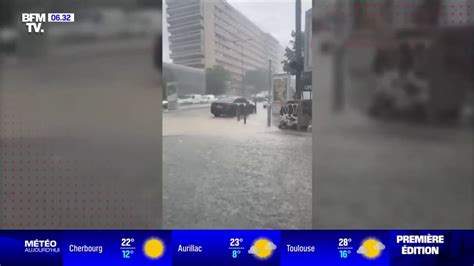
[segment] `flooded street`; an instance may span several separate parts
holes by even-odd
[[[311,133],[279,130],[274,126],[266,128],[266,111],[259,102],[257,114],[251,114],[245,124],[234,117],[213,117],[208,107],[165,112],[163,118],[163,216],[164,228],[311,228]]]

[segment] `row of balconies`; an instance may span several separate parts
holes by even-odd
[[[167,21],[169,25],[174,25],[178,26],[182,24],[186,24],[195,21],[193,22],[197,22],[203,19],[201,14],[199,13],[193,13],[195,14],[191,14],[184,16],[168,16]]]
[[[176,54],[170,55],[170,58],[174,60],[173,61],[179,60],[182,61],[194,61],[199,59],[201,62],[204,57],[204,55],[200,53],[195,53],[197,54],[192,54],[184,55]]]
[[[241,65],[242,60],[240,52],[238,55],[237,55],[230,53],[229,52],[222,49],[215,49],[221,54],[222,54],[221,58],[222,58],[229,61],[227,62],[233,62],[233,63],[237,62]],[[244,65],[250,65],[250,66],[255,68],[259,68],[265,65],[264,61],[266,60],[262,59],[259,59],[251,57],[250,57],[244,53]]]
[[[173,52],[178,52],[176,53],[183,52],[198,50],[200,51],[202,50],[201,47],[202,47],[201,42],[193,42],[195,43],[183,44],[184,45],[178,44],[174,44],[170,45],[170,50]]]
[[[256,47],[258,46],[252,44],[252,41],[242,43],[243,47],[244,45],[244,55],[247,53],[252,54],[255,58],[261,57],[261,53],[262,54],[267,50],[263,47]],[[216,34],[218,34],[218,36],[221,36],[225,38],[221,41],[227,46],[232,46],[231,50],[237,51],[239,52],[235,52],[239,54],[241,53],[241,49],[240,44],[241,43],[237,44],[232,43],[233,39],[226,40],[226,36],[222,34],[225,34],[222,29],[216,28]],[[234,38],[237,40],[238,40],[238,38]]]
[[[217,14],[221,20],[225,21],[228,25],[233,25],[231,26],[237,25],[241,27],[240,31],[242,31],[242,32],[238,34],[243,34],[255,36],[261,36],[267,34],[245,16],[237,11],[236,12],[233,8],[231,12],[228,8],[227,11],[220,9],[222,8],[217,8],[218,11]]]
[[[169,37],[169,41],[173,44],[183,43],[194,42],[201,42],[201,31],[194,31],[196,32],[189,33],[187,32],[183,34],[174,34]]]
[[[187,34],[191,33],[191,34],[195,32],[200,31],[204,29],[204,25],[203,27],[201,20],[197,20],[188,23],[179,25],[171,24],[169,25],[168,30],[171,34],[173,34],[177,35],[185,33]]]
[[[241,74],[242,72],[242,66],[241,61],[233,60],[223,57],[218,57],[220,58],[216,58],[216,62],[217,62],[225,66],[229,71],[231,70],[234,72]],[[254,65],[244,61],[244,72],[250,70],[252,70],[260,68],[264,68],[267,66],[261,65]]]
[[[194,59],[190,60],[186,59],[178,59],[174,60],[173,58],[173,63],[188,66],[192,66],[196,67],[202,65],[203,65],[203,59]]]
[[[167,7],[172,8],[179,8],[191,5],[200,5],[201,0],[166,0],[166,3]]]
[[[248,60],[248,59],[253,60],[258,64],[265,64],[265,56],[266,52],[264,53],[257,51],[251,47],[245,47],[244,43],[243,51],[245,59]],[[217,45],[216,46],[216,50],[221,51],[219,52],[225,53],[231,55],[238,56],[240,59],[242,55],[242,50],[240,46],[241,45],[233,45],[233,48],[230,49],[222,48]]]
[[[167,19],[169,20],[177,18],[182,18],[192,16],[198,14],[200,15],[201,14],[201,10],[198,8],[193,8],[187,7],[189,8],[181,10],[178,12],[174,10],[167,9]]]
[[[190,10],[200,10],[200,3],[198,2],[194,2],[190,3],[187,3],[179,5],[167,5],[167,9],[168,13],[172,13],[178,15],[182,13],[188,12]]]

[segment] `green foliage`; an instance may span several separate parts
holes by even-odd
[[[231,80],[231,73],[223,67],[219,65],[217,65],[212,68],[207,68],[206,71],[206,93],[209,94],[220,95],[225,93],[226,91],[226,82]]]
[[[290,42],[291,48],[287,46],[285,49],[285,60],[282,61],[283,67],[283,71],[291,75],[295,75],[298,68],[299,69],[303,69],[302,63],[298,64],[296,56],[295,42],[296,32],[292,31],[291,35],[292,39]],[[304,42],[304,35],[302,32],[300,37],[301,43],[302,45]]]

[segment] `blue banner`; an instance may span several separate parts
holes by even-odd
[[[178,266],[201,265],[206,266],[239,265],[252,266],[256,265],[269,266],[343,265],[404,266],[420,265],[433,266],[474,266],[474,230],[310,230],[177,230],[173,231],[161,230],[109,230],[63,231],[0,231],[0,266],[33,265],[37,266],[122,265],[171,265]]]

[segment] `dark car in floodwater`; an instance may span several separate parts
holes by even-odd
[[[241,113],[245,112],[247,114],[253,113],[255,110],[255,105],[243,97],[231,96],[229,97],[225,97],[213,102],[211,105],[211,112],[216,118],[222,115],[231,116],[235,116],[238,114],[238,110]]]

